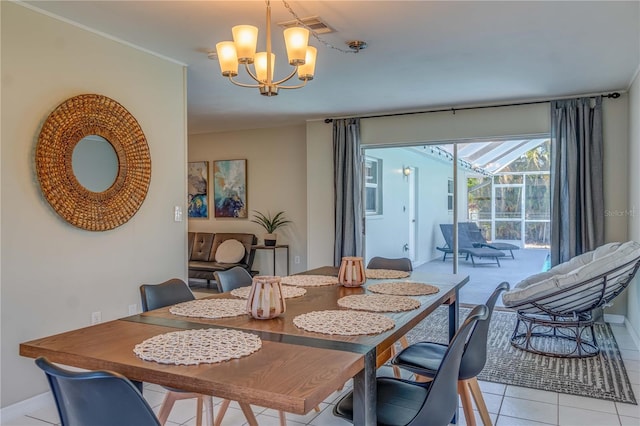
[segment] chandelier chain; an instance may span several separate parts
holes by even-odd
[[[308,30],[312,35],[312,36],[326,47],[332,49],[336,50],[342,53],[358,53],[358,50],[350,50],[342,49],[331,44],[321,38],[312,28],[305,24],[302,20],[291,7],[286,0],[282,0],[284,5],[294,17],[298,23]]]

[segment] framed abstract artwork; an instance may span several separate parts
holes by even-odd
[[[247,159],[241,160],[224,160],[214,161],[214,207],[215,217],[244,218],[248,218],[247,201]]]
[[[188,218],[209,218],[209,161],[201,161],[199,162],[188,162]]]

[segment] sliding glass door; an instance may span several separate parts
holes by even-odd
[[[468,272],[472,278],[491,283],[499,278],[489,277],[490,273],[511,273],[509,280],[515,282],[541,270],[549,243],[550,217],[549,184],[549,137],[449,143],[364,149],[365,161],[365,202],[367,209],[365,220],[366,263],[373,256],[394,258],[409,257],[415,268],[444,272]],[[508,259],[498,265],[496,258],[472,258],[466,249],[470,242],[459,238],[456,244],[454,223],[481,228],[473,244],[510,243],[519,251],[513,257],[507,252]],[[459,253],[459,262],[455,262],[454,253]]]

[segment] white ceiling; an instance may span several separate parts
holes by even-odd
[[[206,57],[218,41],[231,39],[231,26],[239,24],[252,24],[261,28],[258,50],[264,50],[265,3],[261,1],[25,1],[31,5],[111,36],[188,65],[188,130],[190,134],[287,125],[318,118],[420,110],[561,97],[628,89],[640,64],[640,1],[522,1],[500,2],[476,1],[288,1],[299,17],[319,16],[337,32],[322,37],[331,45],[346,49],[345,41],[357,39],[366,41],[370,47],[358,54],[338,52],[312,40],[319,52],[315,79],[302,89],[283,91],[276,97],[261,97],[257,90],[233,86],[220,75],[218,63]],[[276,53],[276,78],[288,74],[280,28],[275,23],[292,20],[292,16],[280,1],[274,0],[272,6],[274,49]]]

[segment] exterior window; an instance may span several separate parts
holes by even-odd
[[[382,160],[370,157],[365,157],[365,211],[367,215],[382,215]]]
[[[447,201],[448,211],[452,212],[453,211],[453,207],[454,187],[453,181],[452,179],[448,179],[447,184]]]

